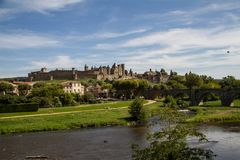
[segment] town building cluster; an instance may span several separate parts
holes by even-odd
[[[162,82],[165,83],[172,78],[172,70],[169,74],[162,69],[161,71],[155,71],[151,70],[147,71],[142,74],[133,73],[132,69],[126,70],[124,64],[119,64],[113,63],[112,67],[106,66],[93,67],[84,66],[84,70],[76,70],[74,67],[70,70],[63,69],[59,69],[48,71],[45,67],[38,71],[32,72],[27,75],[29,76],[25,78],[25,81],[12,81],[12,83],[8,82],[14,87],[13,94],[19,95],[18,86],[20,84],[27,84],[31,86],[38,81],[57,80],[65,80],[61,84],[65,93],[77,93],[83,96],[85,92],[91,92],[96,96],[100,94],[107,94],[108,91],[104,90],[99,85],[89,86],[87,87],[81,84],[78,80],[86,79],[105,80],[112,80],[135,79],[142,79],[147,80],[154,83],[158,83]]]

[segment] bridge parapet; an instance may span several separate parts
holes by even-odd
[[[236,97],[240,95],[240,88],[236,88],[228,89],[220,88],[222,89],[191,89],[193,90],[187,89],[177,89],[165,90],[161,90],[153,89],[148,91],[144,93],[144,95],[146,98],[150,98],[152,99],[157,96],[167,96],[169,95],[175,97],[181,94],[189,96],[191,103],[192,106],[199,105],[200,103],[204,98],[206,96],[211,93],[212,93],[220,97],[221,103],[224,106],[230,106],[233,101]]]

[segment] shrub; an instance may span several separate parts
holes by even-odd
[[[60,97],[54,97],[53,102],[54,107],[62,107],[62,103],[59,98]]]
[[[8,104],[0,105],[0,113],[4,113],[19,112],[29,112],[38,111],[38,106],[39,108],[38,104],[34,103],[23,103],[19,104]]]
[[[177,105],[176,99],[175,99],[171,96],[167,96],[164,101],[164,107],[176,107]]]

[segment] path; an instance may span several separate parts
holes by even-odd
[[[75,111],[64,112],[50,113],[37,114],[31,115],[26,115],[12,116],[4,117],[0,117],[0,120],[6,119],[21,118],[33,117],[42,116],[57,115],[68,114],[75,113],[90,112],[100,111],[113,110],[125,109],[129,107],[127,106],[123,106],[125,107],[111,108],[112,107],[108,108],[98,109],[91,110]],[[145,105],[143,106],[148,105],[155,103],[157,101],[151,100],[147,100],[148,102],[144,104]]]

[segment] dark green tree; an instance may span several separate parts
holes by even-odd
[[[199,75],[189,72],[191,73],[185,74],[186,82],[186,86],[191,89],[194,88],[198,88],[203,84],[203,80]]]
[[[61,102],[62,102],[62,105],[65,106],[69,106],[73,104],[74,102],[74,96],[72,94],[68,93],[65,93],[63,94],[59,97]]]
[[[128,111],[130,115],[132,120],[138,122],[138,123],[143,122],[144,122],[146,117],[145,118],[145,114],[143,108],[144,99],[140,98],[137,98],[130,104],[129,109]]]
[[[221,87],[224,88],[235,88],[240,87],[240,80],[235,79],[235,77],[231,76],[226,76],[228,77],[224,77],[220,82]]]

